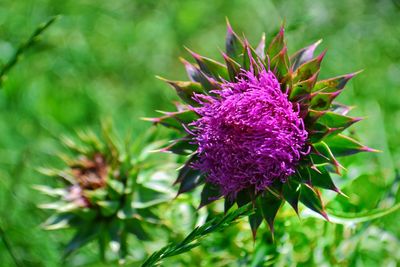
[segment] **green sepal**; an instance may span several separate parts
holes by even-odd
[[[362,152],[376,152],[376,150],[370,148],[363,145],[356,140],[350,137],[346,136],[342,134],[339,134],[334,136],[328,137],[325,141],[329,146],[331,150],[334,155],[339,157],[342,156],[347,156]]]
[[[213,184],[209,183],[205,183],[205,184],[201,193],[201,201],[199,206],[198,209],[207,205],[213,202],[221,197],[223,195],[221,195],[219,187]]]
[[[228,20],[227,21],[227,26],[226,41],[225,45],[226,47],[226,53],[229,57],[238,62],[239,62],[241,55],[243,51],[243,44],[239,37],[237,35],[233,30]]]
[[[300,65],[301,66],[304,63],[310,60],[314,57],[314,52],[317,47],[322,41],[323,40],[320,40],[316,42],[294,53],[290,58],[291,65],[292,71],[296,71]]]
[[[315,58],[300,65],[298,69],[294,72],[293,77],[293,84],[310,79],[315,73],[319,72],[320,68],[321,61],[322,61],[324,57],[326,52],[325,51]]]
[[[229,76],[227,68],[222,64],[216,61],[206,57],[200,56],[199,54],[195,53],[189,49],[187,49],[188,51],[196,61],[199,66],[201,71],[208,75],[212,76],[214,78],[219,81],[221,81],[221,78],[225,80],[229,80]]]
[[[300,195],[300,199],[299,197],[300,202],[310,209],[318,213],[322,216],[328,221],[329,221],[329,219],[324,209],[324,208],[319,192],[315,189],[313,189],[310,185],[306,184],[301,184]]]
[[[161,77],[157,77],[167,83],[173,88],[176,90],[178,96],[186,103],[193,106],[199,106],[199,105],[196,101],[192,99],[195,93],[199,94],[203,94],[205,93],[201,84],[197,82],[185,81],[173,81],[165,79]]]

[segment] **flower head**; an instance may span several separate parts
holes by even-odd
[[[306,153],[307,132],[304,128],[303,120],[299,116],[297,106],[292,104],[288,99],[287,95],[281,91],[278,80],[272,72],[262,69],[257,76],[248,71],[243,71],[235,82],[223,82],[221,90],[214,91],[215,96],[196,95],[196,99],[202,105],[194,110],[201,117],[191,124],[194,128],[194,139],[198,147],[199,160],[193,165],[207,175],[207,181],[219,186],[222,194],[235,196],[237,192],[247,188],[254,188],[256,192],[263,191],[276,180],[284,182],[289,176],[295,173],[295,169],[302,155]]]
[[[120,143],[112,134],[109,128],[105,127],[101,138],[92,132],[80,133],[78,139],[65,138],[65,145],[69,147],[72,153],[70,157],[63,155],[66,166],[63,170],[45,170],[45,174],[59,177],[64,183],[58,188],[48,187],[40,185],[37,189],[49,195],[57,198],[56,202],[43,205],[41,207],[54,209],[54,213],[44,224],[45,228],[51,230],[62,228],[72,228],[76,229],[76,234],[64,251],[66,256],[90,241],[97,238],[103,243],[105,239],[111,242],[119,242],[115,250],[123,261],[126,252],[119,249],[126,246],[126,239],[122,235],[130,233],[142,240],[147,240],[149,236],[146,229],[149,222],[157,223],[157,216],[153,211],[153,207],[171,198],[163,186],[157,183],[158,187],[154,188],[154,183],[150,185],[143,179],[138,179],[139,171],[143,169],[147,175],[151,175],[150,170],[142,164],[144,159],[149,163],[163,166],[158,156],[157,162],[149,158],[149,147],[145,146],[139,151],[128,148],[120,148]],[[159,173],[165,171],[158,167],[151,170]],[[150,195],[154,198],[142,198],[141,195]],[[79,239],[79,246],[71,245],[76,243]],[[155,144],[147,144],[153,148]]]
[[[179,154],[188,155],[188,160],[180,171],[176,183],[180,184],[179,193],[184,193],[204,184],[200,206],[206,205],[224,196],[226,210],[236,203],[239,207],[253,201],[254,214],[249,217],[251,227],[254,235],[262,220],[266,220],[272,230],[275,216],[284,201],[288,202],[297,212],[299,202],[327,218],[318,188],[331,190],[341,193],[330,177],[331,172],[340,173],[342,167],[336,157],[372,150],[346,135],[346,129],[360,119],[347,116],[350,108],[333,100],[343,91],[347,83],[356,73],[348,74],[324,80],[318,80],[321,62],[326,52],[314,57],[314,53],[320,41],[301,49],[289,57],[287,50],[283,27],[267,46],[264,35],[255,49],[244,39],[239,38],[228,23],[226,42],[226,53],[222,53],[224,64],[189,51],[196,62],[195,64],[183,60],[190,81],[165,81],[171,85],[185,104],[177,104],[177,112],[163,112],[163,116],[149,120],[178,130],[183,134],[182,138],[175,140],[163,150]]]

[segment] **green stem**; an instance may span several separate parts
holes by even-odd
[[[5,78],[5,77],[10,70],[14,67],[21,57],[23,53],[24,53],[31,47],[35,44],[40,36],[50,25],[54,23],[59,16],[54,16],[49,20],[38,27],[32,34],[27,41],[21,44],[18,48],[14,55],[11,58],[3,67],[0,71],[0,85],[1,85]]]

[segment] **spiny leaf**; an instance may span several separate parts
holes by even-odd
[[[323,40],[320,40],[298,51],[291,56],[290,59],[292,70],[295,71],[297,70],[299,66],[306,62],[310,60],[314,57],[314,52],[317,47],[322,41]]]
[[[325,219],[329,221],[329,218],[328,218],[323,206],[319,193],[310,186],[306,184],[302,184],[301,187],[300,198],[300,202],[301,202],[307,207],[323,216]]]

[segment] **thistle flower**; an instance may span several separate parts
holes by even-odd
[[[138,139],[136,146],[128,146],[124,149],[120,149],[119,143],[110,132],[110,128],[104,128],[101,139],[91,132],[79,134],[79,139],[64,138],[64,143],[71,151],[73,156],[62,156],[67,165],[66,170],[42,169],[45,174],[61,178],[64,186],[57,188],[40,185],[35,187],[40,191],[58,199],[56,202],[41,205],[42,208],[54,210],[54,214],[44,223],[45,229],[52,230],[67,228],[72,228],[76,230],[75,235],[65,248],[64,255],[67,256],[90,241],[98,240],[101,254],[103,259],[108,247],[123,261],[127,253],[128,235],[132,233],[138,240],[149,240],[150,236],[146,228],[159,222],[158,217],[152,208],[159,204],[173,198],[170,191],[160,181],[149,183],[148,179],[142,177],[141,172],[145,171],[149,176],[151,172],[162,171],[159,166],[164,166],[149,159],[149,151],[155,148],[155,143],[145,144],[152,138],[149,134],[144,140]],[[142,164],[145,159],[147,164]],[[148,170],[151,165],[152,170]]]
[[[324,80],[318,80],[318,76],[325,51],[314,58],[314,52],[321,41],[310,45],[289,56],[287,50],[283,27],[267,46],[263,35],[257,47],[253,48],[246,39],[239,38],[228,23],[226,41],[226,52],[222,53],[225,63],[223,64],[189,51],[196,63],[194,64],[182,59],[190,81],[172,81],[163,79],[175,89],[178,95],[185,103],[177,105],[177,112],[163,112],[163,117],[147,119],[151,121],[179,130],[183,135],[182,139],[175,140],[163,150],[188,156],[188,160],[181,169],[176,183],[180,184],[179,193],[184,193],[204,184],[200,206],[206,205],[223,196],[226,210],[236,203],[240,207],[252,201],[255,213],[248,218],[254,235],[262,221],[266,220],[272,232],[274,219],[281,205],[286,201],[298,212],[298,201],[328,219],[317,188],[326,189],[341,193],[332,181],[330,173],[335,172],[339,174],[342,167],[335,157],[346,156],[360,152],[373,150],[346,135],[346,129],[360,119],[347,116],[350,108],[333,100],[343,91],[347,82],[358,73],[352,73]]]

